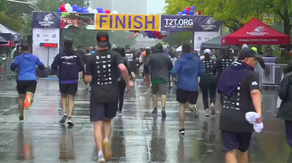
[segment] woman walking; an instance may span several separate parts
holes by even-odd
[[[211,50],[209,49],[205,49],[204,52],[204,59],[202,60],[202,64],[204,68],[204,73],[200,78],[200,82],[199,84],[201,92],[202,92],[204,108],[206,112],[205,116],[206,115],[208,118],[210,115],[210,110],[211,108],[211,114],[213,115],[215,114],[215,110],[216,92],[217,87],[216,82],[216,78],[213,74],[213,69],[215,62],[212,58],[211,60]],[[210,109],[209,107],[209,96],[210,97]]]
[[[126,83],[122,77],[121,75],[119,79],[118,78],[119,90],[119,100],[118,109],[118,113],[121,117],[122,114],[122,111],[124,99],[124,94],[126,87]],[[120,47],[116,47],[118,48],[112,49],[117,52],[122,56],[124,65],[125,65],[129,73],[129,75],[132,79],[133,78],[131,74],[132,74],[131,71],[130,63],[128,61],[125,55],[125,49]]]
[[[284,71],[284,77],[281,83],[279,90],[279,97],[282,101],[278,112],[277,117],[284,120],[285,122],[286,139],[287,139],[288,144],[292,149],[292,62],[290,62],[287,67]]]

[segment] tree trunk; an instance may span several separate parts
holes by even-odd
[[[285,19],[284,22],[284,33],[288,35],[290,35],[291,27],[289,18],[287,19]],[[287,16],[288,18],[288,15]]]

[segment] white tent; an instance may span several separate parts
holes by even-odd
[[[183,45],[179,46],[176,50],[178,52],[182,52],[182,46]]]
[[[0,25],[0,33],[8,33],[15,34],[19,34],[19,33],[1,24]]]

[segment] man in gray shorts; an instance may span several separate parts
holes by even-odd
[[[163,48],[162,44],[159,43],[153,47],[153,54],[150,55],[147,59],[145,63],[145,65],[151,68],[151,73],[150,71],[152,83],[152,90],[154,106],[154,111],[153,109],[152,114],[157,114],[157,104],[158,98],[157,94],[159,93],[161,95],[162,111],[161,109],[162,117],[165,118],[166,116],[165,108],[166,106],[166,97],[167,83],[169,79],[169,74],[173,67],[172,61],[171,60],[168,56],[163,53]]]

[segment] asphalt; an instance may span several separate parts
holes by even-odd
[[[92,124],[89,120],[89,93],[86,91],[82,82],[79,83],[79,89],[76,98],[74,116],[73,120],[75,124],[74,128],[69,128],[58,123],[61,117],[60,110],[60,97],[57,80],[39,80],[34,102],[30,109],[25,111],[25,123],[20,123],[18,119],[17,100],[16,83],[12,80],[5,80],[0,82],[0,163],[55,163],[59,162],[82,163],[92,163],[97,162],[96,148],[93,138],[93,131]],[[220,108],[219,102],[216,105],[217,114],[211,118],[206,118],[202,109],[202,100],[200,95],[198,105],[201,110],[199,119],[195,119],[190,111],[186,111],[186,119],[185,124],[186,134],[183,138],[178,135],[179,124],[178,119],[178,104],[175,99],[175,89],[170,89],[167,95],[168,99],[167,104],[167,117],[164,121],[159,113],[157,117],[150,114],[153,106],[150,94],[146,92],[145,85],[138,81],[134,89],[126,92],[124,108],[122,116],[118,116],[112,121],[113,129],[111,143],[113,154],[111,162],[120,163],[148,163],[152,162],[163,163],[224,163],[224,154],[222,150],[220,134],[218,127]],[[277,95],[275,91],[263,91],[263,107],[264,121],[265,129],[259,134],[254,132],[249,152],[250,163],[292,163],[292,153],[286,141],[283,122],[275,117]]]

